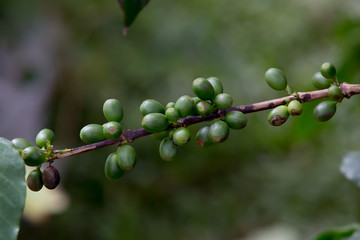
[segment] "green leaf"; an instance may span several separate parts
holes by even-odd
[[[24,163],[19,154],[18,150],[14,148],[12,142],[4,138],[0,138],[0,239],[12,240],[16,240],[19,230],[19,224],[25,202],[26,187],[25,182],[25,168]]]
[[[124,27],[125,25],[124,31],[124,35],[126,35],[128,27],[133,23],[138,14],[142,9],[142,8],[146,6],[149,1],[150,0],[118,0],[119,3],[123,11],[124,17]]]
[[[313,240],[350,240],[346,237],[348,237],[352,236],[354,232],[360,229],[360,225],[358,224],[351,224],[346,226],[334,229],[327,230],[320,233],[315,237],[311,239]],[[352,238],[349,239],[353,240]]]
[[[358,151],[354,152],[351,152],[346,154],[343,158],[343,160],[340,169],[341,173],[349,180],[353,182],[358,186],[360,187],[360,152]]]

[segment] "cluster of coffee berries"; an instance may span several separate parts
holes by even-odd
[[[103,113],[108,122],[102,125],[98,124],[89,124],[83,127],[80,131],[80,138],[84,143],[89,144],[101,141],[107,139],[116,139],[120,137],[123,131],[122,127],[120,123],[123,117],[123,109],[121,103],[116,99],[109,99],[104,102],[103,107]]]
[[[153,133],[152,136],[156,139],[161,140],[159,150],[160,156],[163,160],[170,161],[177,155],[179,148],[189,142],[191,135],[189,129],[178,123],[179,118],[185,118],[189,116],[196,116],[207,117],[220,110],[231,108],[234,99],[228,94],[223,92],[223,87],[221,81],[214,76],[209,78],[198,78],[193,81],[192,85],[193,91],[196,97],[191,97],[187,95],[180,96],[175,102],[169,102],[164,109],[162,104],[155,100],[149,99],[143,101],[140,107],[140,111],[143,116],[142,124],[143,128],[149,132]],[[225,116],[221,119],[213,121],[210,125],[204,127],[199,130],[196,136],[196,140],[199,146],[205,147],[225,141],[229,135],[229,128],[236,129],[240,129],[246,126],[247,120],[244,114],[239,111],[225,111]]]
[[[50,162],[54,158],[53,149],[54,134],[52,130],[48,129],[42,129],[37,135],[35,140],[37,147],[30,144],[26,139],[22,138],[16,138],[11,141],[19,151],[19,152],[23,159],[25,164],[29,166],[36,166],[36,169],[31,171],[27,178],[27,185],[30,190],[35,191],[40,191],[44,185],[47,189],[53,189],[57,187],[60,181],[60,176],[58,170],[50,164],[48,167],[41,172],[41,165],[45,162]]]
[[[328,96],[333,100],[326,100],[318,104],[314,109],[313,114],[314,118],[318,121],[326,121],[333,117],[336,111],[336,107],[337,103],[341,102],[344,97],[343,93],[339,87],[339,83],[336,74],[336,69],[334,65],[330,63],[326,62],[327,63],[323,63],[320,69],[320,72],[318,72],[313,75],[312,82],[315,88],[320,89],[328,89]]]
[[[279,126],[285,123],[290,116],[298,116],[302,114],[303,108],[301,103],[297,100],[291,100],[293,101],[288,101],[286,105],[281,105],[276,107],[269,113],[268,118],[268,122],[273,126]],[[265,75],[265,79],[269,86],[274,89],[279,91],[287,89],[289,95],[291,92],[287,82],[287,78],[281,70],[276,68],[271,68],[266,71]]]
[[[83,142],[87,144],[95,143],[107,139],[116,139],[120,137],[123,131],[123,129],[120,123],[123,118],[123,109],[121,103],[116,99],[109,99],[104,102],[103,107],[103,113],[105,117],[108,122],[102,125],[98,124],[89,124],[83,127],[80,131],[80,137]],[[136,154],[134,148],[126,143],[122,141],[121,146],[118,147],[116,152],[110,153],[105,163],[105,176],[109,179],[116,180],[123,176],[125,172],[131,170],[134,166],[136,162]]]

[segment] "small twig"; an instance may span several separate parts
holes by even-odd
[[[220,110],[206,117],[196,116],[190,116],[179,119],[177,123],[181,126],[188,126],[202,122],[219,118],[225,116],[227,112],[234,111],[240,111],[246,114],[265,110],[274,108],[277,106],[286,104],[286,100],[298,100],[303,103],[326,98],[328,97],[328,89],[320,90],[306,92],[296,92],[289,96],[256,103],[248,105],[243,105],[231,107],[227,109]],[[152,134],[141,127],[141,129],[131,130],[124,130],[122,135],[118,139],[110,140],[106,140],[87,145],[82,146],[75,148],[65,150],[55,150],[54,152],[56,156],[55,159],[59,159],[97,149],[119,143],[124,141],[131,142],[139,138]],[[360,93],[360,84],[349,84],[344,82],[339,86],[346,98],[350,98],[352,96]],[[169,124],[168,129],[174,128],[173,124]]]

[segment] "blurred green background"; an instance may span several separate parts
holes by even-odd
[[[116,1],[88,1],[1,0],[0,5],[0,100],[1,136],[9,138],[24,137],[33,142],[37,131],[46,127],[53,129],[56,135],[55,148],[82,146],[78,134],[82,126],[91,123],[105,123],[101,106],[107,98],[117,98],[123,103],[125,114],[122,124],[127,130],[141,127],[141,115],[138,108],[144,99],[153,98],[164,104],[186,94],[193,95],[191,89],[192,79],[215,76],[222,79],[225,91],[233,96],[235,105],[246,104],[284,96],[270,89],[264,81],[264,72],[271,67],[278,67],[285,73],[292,88],[299,91],[312,91],[311,78],[325,60],[333,62],[337,68],[339,79],[351,83],[360,83],[360,6],[357,0],[339,1],[331,0],[277,1],[217,1],[213,0],[181,1],[152,0],[140,14],[126,36],[122,36],[122,13]],[[360,221],[360,191],[337,171],[343,155],[347,151],[360,149],[359,97],[355,96],[350,100],[345,99],[339,106],[336,116],[327,123],[318,123],[312,117],[312,110],[318,102],[305,104],[303,116],[289,119],[282,127],[272,127],[267,122],[267,112],[248,114],[248,127],[239,131],[232,131],[226,142],[207,149],[199,148],[194,141],[183,147],[177,159],[172,162],[161,161],[158,152],[159,143],[148,137],[137,140],[134,144],[138,158],[137,166],[120,180],[113,182],[106,179],[103,170],[107,154],[116,150],[115,146],[56,161],[61,175],[61,193],[69,201],[66,207],[54,214],[50,211],[36,221],[26,214],[22,221],[19,239],[157,239],[191,239],[296,240],[305,239],[324,229]],[[46,204],[55,207],[61,203],[50,199]],[[29,209],[33,216],[41,216],[36,210]],[[193,138],[199,126],[192,126]]]

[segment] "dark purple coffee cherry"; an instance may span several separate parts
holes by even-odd
[[[60,176],[58,171],[55,167],[51,166],[49,166],[43,171],[42,176],[42,181],[45,187],[49,189],[53,189],[57,187],[60,181]]]

